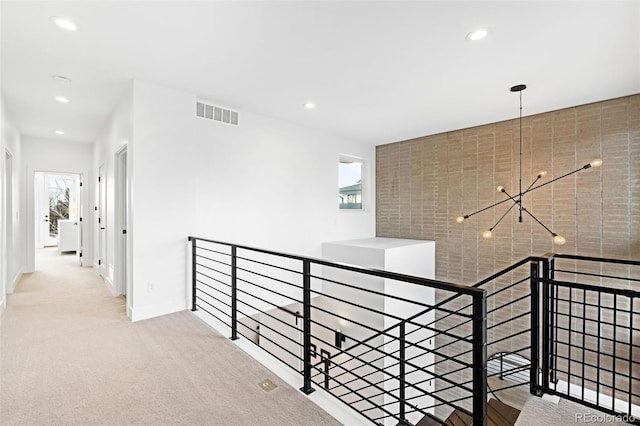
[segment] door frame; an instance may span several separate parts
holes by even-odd
[[[97,185],[97,204],[95,208],[96,212],[97,253],[95,266],[100,276],[106,279],[106,257],[107,253],[106,216],[106,172],[105,174],[106,164],[102,163],[98,168]]]
[[[84,178],[84,174],[79,174],[78,179],[76,183],[77,211],[76,223],[78,227],[78,236],[76,256],[79,265],[84,267],[83,254],[83,248],[85,236],[84,235],[85,230],[83,217],[84,213],[84,198],[85,196],[83,184]]]
[[[55,246],[58,244],[47,244],[47,236],[42,234],[48,234],[49,231],[44,232],[44,226],[42,223],[42,213],[46,207],[48,221],[52,219],[49,216],[48,188],[47,184],[49,176],[56,176],[62,178],[69,178],[73,183],[73,198],[75,198],[75,202],[69,205],[69,218],[75,216],[76,223],[81,229],[82,225],[79,221],[82,203],[82,195],[79,190],[82,180],[82,173],[68,172],[49,172],[36,170],[33,177],[34,187],[34,231],[35,239],[34,243],[36,248]],[[76,254],[82,251],[82,243],[79,239]],[[46,204],[44,201],[45,197],[47,200]]]
[[[114,208],[115,218],[115,233],[114,238],[115,242],[114,251],[115,287],[118,294],[125,295],[128,299],[131,294],[129,286],[129,273],[131,269],[131,264],[129,255],[130,251],[128,244],[130,232],[129,226],[130,208],[130,191],[129,176],[127,168],[128,163],[127,150],[126,144],[115,153],[114,163],[115,167],[114,174],[115,182],[114,187],[115,203]]]
[[[2,282],[2,304],[6,303],[6,294],[13,293],[13,279],[10,265],[14,262],[11,256],[14,238],[13,233],[14,218],[13,209],[13,154],[7,149],[3,154],[4,167],[2,170],[4,187],[0,189],[3,201],[0,205],[4,211],[3,213],[4,219],[0,226],[4,227],[3,241],[0,241],[1,246],[0,249],[0,255],[4,261],[4,272],[0,279]]]

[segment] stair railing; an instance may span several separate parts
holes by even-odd
[[[542,341],[540,347],[541,381],[532,386],[532,393],[550,393],[609,414],[612,420],[640,424],[640,261],[556,254],[546,256],[543,263],[543,271],[536,286],[541,302],[540,329],[542,333]]]
[[[445,406],[472,416],[474,424],[486,425],[486,311],[486,291],[482,289],[251,247],[189,236],[192,264],[192,310],[200,311],[230,328],[231,340],[245,336],[252,341],[247,330],[254,334],[258,323],[260,347],[301,374],[303,384],[301,390],[308,394],[321,387],[375,423],[414,424],[424,416],[436,419],[435,410]],[[412,299],[365,286],[374,279],[412,288],[417,292],[436,291],[445,295],[441,303],[425,302],[420,296]],[[379,299],[399,304],[407,314],[403,316],[384,310]],[[443,398],[433,384],[437,380],[457,396],[451,399]],[[435,345],[435,339],[446,339],[443,351]],[[462,385],[455,377],[461,374],[470,379]],[[301,333],[293,322],[302,321]],[[437,366],[446,364],[448,369],[440,371]],[[288,312],[300,312],[300,316],[292,316]]]
[[[414,424],[423,416],[439,422],[453,412],[472,418],[475,425],[487,423],[487,383],[494,396],[527,383],[532,394],[552,393],[638,424],[640,399],[640,262],[553,254],[527,257],[470,287],[201,238],[189,237],[192,250],[192,311],[201,310],[230,328],[231,339],[237,339],[259,323],[261,347],[303,376],[302,392],[309,393],[321,387],[375,423]],[[436,299],[429,303],[365,288],[358,283],[374,278],[434,290]],[[528,370],[528,383],[512,378],[512,370],[487,371],[487,352],[517,356],[531,361],[517,367],[517,372]],[[386,298],[407,307],[407,316],[398,316],[370,303],[374,298]],[[340,287],[342,292],[328,291]]]

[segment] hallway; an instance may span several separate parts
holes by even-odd
[[[68,424],[73,425],[174,425],[178,424],[201,425],[211,424],[264,425],[339,424],[335,420],[302,395],[188,312],[182,312],[132,324],[126,317],[124,299],[112,297],[93,269],[78,267],[74,255],[59,255],[55,249],[44,249],[37,252],[36,272],[24,276],[13,294],[9,296],[7,307],[0,324],[0,424],[7,425]],[[278,388],[268,393],[259,388],[258,383],[269,378]]]

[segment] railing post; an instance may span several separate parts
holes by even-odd
[[[304,378],[303,387],[299,389],[304,393],[309,394],[315,390],[311,385],[312,383],[311,374],[312,367],[311,362],[311,288],[310,265],[310,260],[303,260],[303,349],[304,353],[303,360],[303,374]]]
[[[399,400],[400,410],[399,414],[401,423],[406,421],[406,384],[405,380],[406,372],[406,355],[405,342],[406,336],[405,323],[406,322],[402,321],[399,326],[399,360],[400,358],[399,367]]]
[[[196,238],[189,236],[187,240],[191,242],[192,249],[191,247],[192,253],[192,306],[191,311],[197,311],[196,294],[197,287],[196,266],[197,265],[196,258]]]
[[[549,341],[553,342],[553,346],[549,350],[548,355],[549,359],[550,379],[553,383],[557,383],[557,359],[553,354],[557,353],[557,326],[556,328],[557,315],[558,287],[552,284],[552,282],[555,278],[555,260],[552,255],[548,262],[547,269],[544,273],[544,277],[548,280],[550,303],[549,319],[548,326],[550,329],[550,337]]]
[[[549,259],[548,258],[543,261],[542,300],[542,330],[543,334],[542,341],[542,380],[543,392],[549,389],[551,350],[551,337],[550,322],[552,321],[554,305],[551,300],[550,295],[550,287],[551,285],[549,281],[550,275]]]
[[[473,333],[473,346],[472,350],[473,356],[473,426],[486,426],[487,422],[487,333],[486,319],[487,317],[486,290],[480,295],[473,295],[472,309]]]
[[[540,344],[539,330],[540,320],[540,310],[539,301],[540,297],[539,288],[539,265],[538,261],[531,261],[530,266],[531,308],[530,325],[530,335],[531,339],[530,346],[531,355],[530,358],[531,362],[530,371],[530,393],[534,395],[541,396],[539,388],[539,376],[538,372],[539,366]]]
[[[237,254],[237,250],[236,246],[232,246],[231,249],[231,334],[231,340],[238,340],[237,329]]]

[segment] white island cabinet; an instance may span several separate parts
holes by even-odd
[[[430,373],[433,371],[434,355],[427,350],[434,347],[433,334],[429,329],[435,319],[434,312],[422,305],[433,306],[435,299],[435,292],[433,288],[383,278],[359,276],[334,268],[325,268],[322,273],[324,277],[337,282],[346,282],[357,287],[370,289],[386,296],[368,294],[327,281],[323,282],[323,292],[345,300],[356,300],[360,303],[377,310],[384,312],[385,316],[371,314],[356,308],[351,309],[345,308],[345,314],[354,320],[368,323],[380,330],[387,329],[399,324],[398,318],[405,319],[422,312],[429,311],[416,317],[413,322],[405,324],[405,331],[408,335],[407,342],[419,342],[425,350],[407,346],[406,351],[407,360],[413,358],[411,363],[426,370],[417,372],[412,366],[407,366],[407,382],[418,383],[423,392],[409,386],[406,391],[406,398],[419,407],[433,407],[433,399],[423,393],[433,391],[435,383]],[[328,242],[322,243],[322,257],[327,260],[431,279],[435,279],[435,241],[389,238],[369,238],[364,239]],[[379,342],[384,342],[385,352],[392,353],[397,357],[398,343],[397,339],[399,327],[395,327]],[[383,378],[399,374],[397,360],[393,357],[387,356],[375,363],[386,371]],[[368,337],[367,333],[348,324],[343,324],[345,336],[358,335],[359,339]],[[386,395],[379,401],[392,412],[398,413],[399,408],[393,397]],[[398,381],[394,380],[385,381],[385,390],[397,396]],[[425,415],[415,412],[407,415],[407,420],[415,424]],[[411,304],[388,296],[394,296],[418,302],[423,305]],[[398,424],[392,419],[386,419],[385,424]],[[434,413],[433,408],[428,408],[424,412]]]
[[[58,253],[67,252],[74,252],[77,250],[78,238],[78,226],[76,220],[58,220]]]

